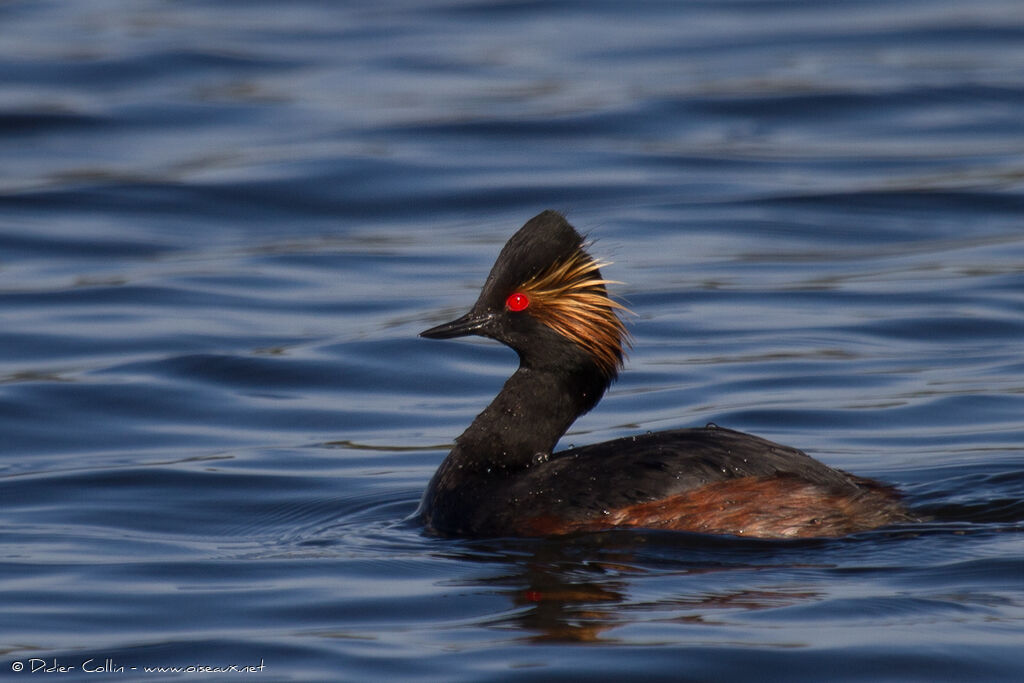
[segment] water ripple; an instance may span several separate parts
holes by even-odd
[[[549,680],[745,680],[782,670],[794,680],[1019,680],[1024,389],[1024,283],[1021,11],[1015,0],[985,0],[952,10],[942,3],[664,2],[500,2],[270,3],[134,3],[106,0],[93,3],[3,3],[0,204],[0,593],[5,609],[6,668],[34,657],[78,667],[90,657],[130,666],[265,664],[272,679]],[[897,484],[923,521],[839,539],[783,542],[630,531],[551,539],[456,540],[427,536],[410,517],[443,452],[516,367],[515,353],[483,340],[435,343],[416,334],[469,308],[502,242],[528,216],[558,208],[591,237],[632,316],[635,345],[624,373],[600,406],[572,426],[564,445],[713,421],[800,446],[830,464]]]

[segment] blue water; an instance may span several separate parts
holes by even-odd
[[[0,677],[65,666],[52,680],[219,679],[232,674],[145,672],[145,667],[256,667],[237,680],[544,680],[1015,681],[1024,677],[1024,22],[1019,1],[681,2],[254,2],[92,0],[0,3],[0,605]],[[419,340],[417,333],[468,308],[504,240],[532,214],[559,208],[615,263],[604,271],[631,309],[634,346],[625,372],[599,407],[572,427],[564,446],[711,421],[803,448],[829,464],[897,484],[928,521],[829,541],[757,542],[663,533],[618,532],[555,540],[446,540],[426,536],[407,519],[450,443],[514,370],[515,354],[491,342]]]

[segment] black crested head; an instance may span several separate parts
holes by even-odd
[[[554,264],[568,260],[583,249],[584,239],[561,214],[553,210],[546,210],[529,220],[509,239],[500,252],[484,285],[481,298],[489,293],[498,299],[497,303],[503,305],[508,292],[535,277]]]
[[[543,360],[558,363],[575,354],[585,354],[609,381],[615,377],[622,363],[624,345],[628,344],[628,334],[616,311],[625,308],[608,297],[605,285],[613,281],[603,279],[599,268],[606,264],[594,260],[585,250],[583,238],[559,212],[547,210],[531,219],[511,237],[502,249],[473,308],[459,319],[420,333],[427,338],[446,338],[475,334],[493,338],[514,348],[527,366]]]

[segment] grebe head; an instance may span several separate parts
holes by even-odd
[[[496,339],[518,351],[523,366],[537,366],[547,363],[566,363],[582,359],[591,361],[610,380],[616,376],[623,362],[623,346],[628,344],[628,333],[616,311],[626,309],[607,295],[606,285],[613,282],[603,278],[599,269],[608,263],[595,261],[584,249],[584,240],[560,213],[548,210],[530,219],[503,247],[485,283],[477,301],[468,313],[453,321],[421,332],[422,337],[444,339],[474,334]]]

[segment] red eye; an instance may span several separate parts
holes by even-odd
[[[514,312],[519,312],[524,310],[529,306],[530,302],[529,298],[524,293],[517,292],[510,295],[506,300],[505,304],[508,310]]]

